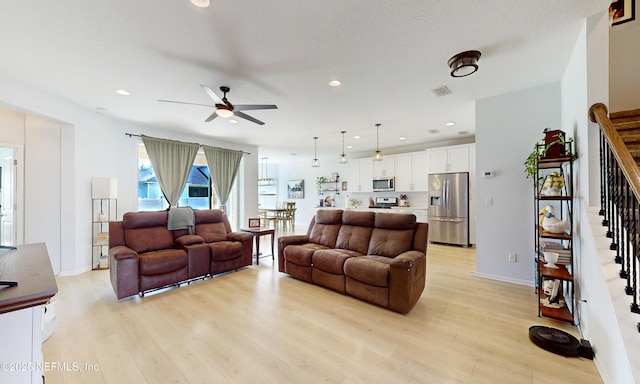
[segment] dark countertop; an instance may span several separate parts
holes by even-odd
[[[18,285],[14,287],[0,287],[0,314],[45,304],[57,293],[58,289],[46,247],[44,243],[19,245],[16,250],[0,249],[0,281],[17,281]]]

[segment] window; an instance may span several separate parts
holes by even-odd
[[[179,206],[189,206],[195,209],[207,209],[219,206],[215,190],[211,188],[209,171],[204,154],[199,152],[194,162],[187,180],[187,184],[178,203]],[[138,160],[138,211],[154,211],[168,209],[168,203],[163,195],[143,144],[140,144]],[[209,196],[212,196],[210,201]]]

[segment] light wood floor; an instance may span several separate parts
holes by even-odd
[[[118,302],[110,286],[108,271],[94,271],[77,276],[58,278],[59,292],[56,298],[56,331],[43,345],[45,362],[78,363],[79,370],[51,370],[45,373],[47,383],[364,383],[472,383],[585,384],[602,382],[592,361],[579,358],[565,358],[537,348],[528,340],[528,328],[533,325],[549,325],[579,336],[573,327],[537,317],[536,296],[531,288],[474,277],[475,250],[429,244],[427,286],[418,303],[408,315],[401,315],[335,292],[300,281],[277,272],[277,263],[262,257],[259,265],[178,288]],[[260,249],[269,250],[266,240]]]

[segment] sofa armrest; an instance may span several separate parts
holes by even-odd
[[[309,235],[292,235],[290,236],[283,236],[278,238],[278,267],[280,272],[285,272],[284,265],[285,261],[284,256],[284,248],[289,245],[300,244],[304,244],[309,242]]]
[[[414,267],[420,259],[422,259],[426,257],[424,253],[419,251],[411,250],[413,251],[408,251],[400,254],[393,259],[390,264],[391,268],[397,268],[404,269],[408,270]]]
[[[109,248],[110,274],[111,283],[117,298],[120,299],[133,295],[139,292],[139,261],[138,254],[130,248],[123,246],[117,246]]]
[[[139,254],[129,247],[123,246],[110,247],[108,253],[110,258],[112,258],[117,261],[128,259],[137,259]]]
[[[182,247],[190,245],[204,243],[204,239],[200,236],[196,235],[185,235],[178,237],[175,241],[178,245],[182,246]]]
[[[412,250],[403,253],[395,257],[390,264],[389,297],[389,307],[394,310],[401,313],[408,313],[418,300],[424,289],[426,276],[426,254],[420,251]]]
[[[253,235],[249,233],[245,232],[231,232],[227,234],[227,239],[231,241],[250,242],[254,241],[253,240]]]

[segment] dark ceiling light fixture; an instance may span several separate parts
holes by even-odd
[[[382,161],[383,157],[382,158],[382,153],[379,149],[379,126],[382,124],[378,123],[374,125],[376,125],[376,150],[373,157],[373,161]]]
[[[347,155],[345,154],[344,147],[344,136],[346,132],[347,131],[341,131],[342,137],[342,152],[339,158],[339,164],[344,164],[348,163]]]
[[[481,55],[480,51],[473,50],[469,51],[466,51],[455,55],[448,60],[448,65],[451,69],[451,73],[450,73],[452,77],[464,77],[472,74],[478,70],[478,67],[477,63]]]
[[[318,137],[313,137],[314,139],[314,158],[312,162],[312,167],[319,167],[319,161],[317,157],[317,141]]]

